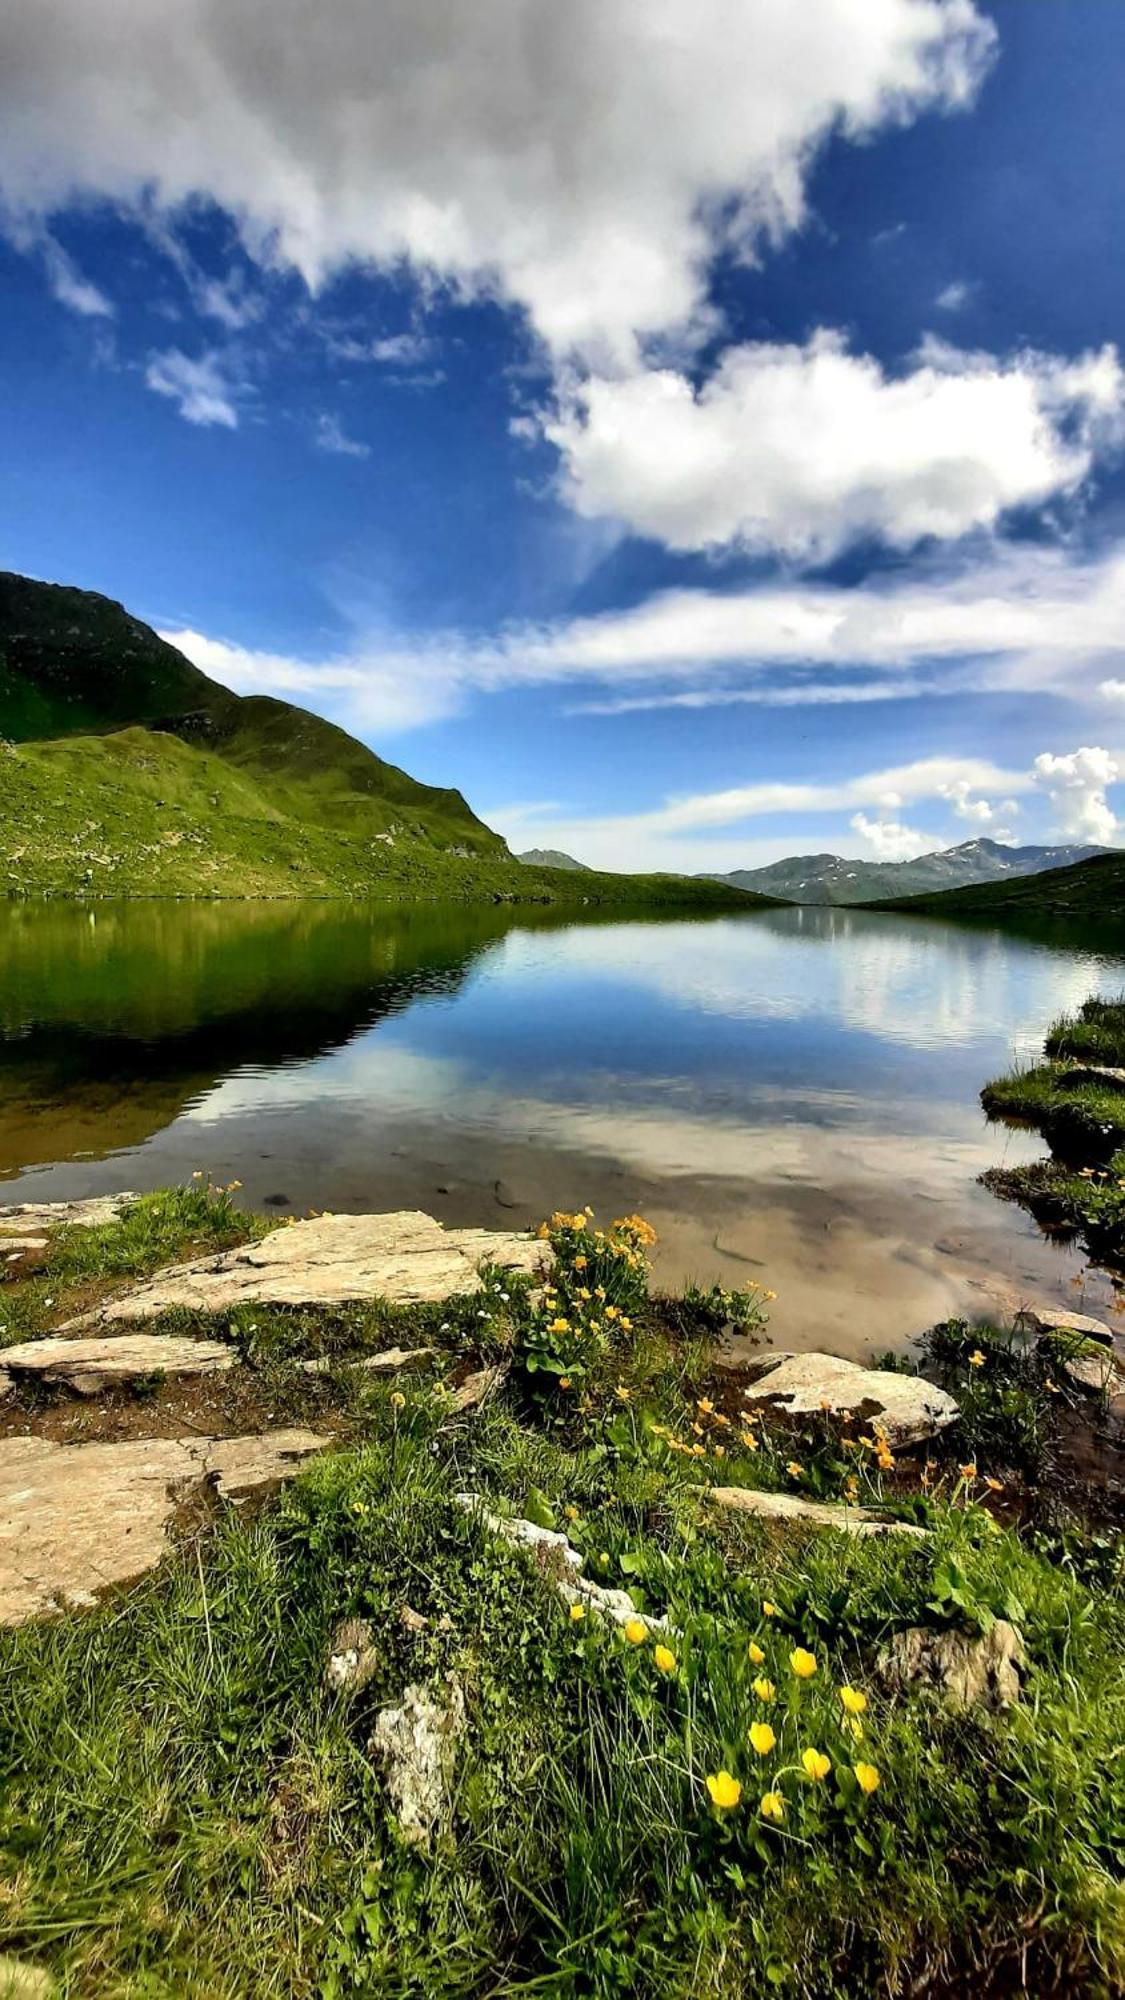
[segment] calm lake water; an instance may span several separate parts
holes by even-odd
[[[469,909],[360,912],[329,905],[0,905],[0,1201],[52,1199],[185,1179],[195,1168],[244,1183],[244,1200],[280,1213],[422,1206],[448,1223],[510,1225],[590,1202],[602,1217],[640,1209],[659,1229],[658,1278],[759,1282],[778,1290],[771,1331],[779,1343],[857,1353],[905,1342],[939,1317],[1044,1295],[1111,1304],[1107,1281],[975,1184],[985,1166],[1036,1157],[1039,1140],[986,1125],[977,1103],[980,1084],[1016,1055],[1033,1056],[1051,1017],[1089,993],[1125,987],[1125,945],[1059,932],[1030,937],[880,914],[804,909],[707,920],[562,922],[543,913]]]

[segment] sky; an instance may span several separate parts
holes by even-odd
[[[598,866],[719,871],[822,850],[891,861],[981,835],[1012,842],[1125,840],[1125,7],[1075,0],[422,0],[159,0],[56,0],[0,18],[0,566],[109,593],[238,692],[279,694],[330,717],[426,782],[456,785],[515,848],[558,847]]]

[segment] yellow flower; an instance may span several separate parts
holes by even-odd
[[[864,1714],[868,1707],[868,1699],[865,1693],[848,1685],[842,1685],[839,1690],[842,1705],[848,1714],[855,1716]]]
[[[619,1322],[622,1329],[627,1333],[632,1330],[632,1320],[622,1314]]]
[[[572,1504],[566,1507],[564,1511],[565,1517],[570,1522],[577,1522],[580,1518],[579,1511],[577,1507]]]
[[[626,1621],[623,1629],[626,1638],[633,1646],[639,1646],[645,1643],[648,1637],[648,1629],[644,1621],[637,1616]]]
[[[849,1477],[845,1483],[845,1497],[848,1502],[854,1502],[858,1500],[859,1494],[858,1484],[854,1477]]]
[[[782,1821],[784,1814],[784,1798],[778,1791],[768,1791],[762,1796],[760,1810],[762,1817],[778,1822]]]
[[[716,1444],[713,1448],[713,1454],[718,1459],[724,1459],[726,1455],[726,1448],[721,1444]]]
[[[395,1410],[399,1410],[405,1407],[406,1401],[405,1395],[401,1391],[396,1391],[391,1394],[390,1401],[391,1405]]]
[[[797,1647],[789,1654],[789,1663],[794,1674],[801,1679],[808,1679],[815,1675],[817,1668],[817,1663],[814,1655],[802,1647]]]
[[[790,1460],[787,1464],[786,1469],[787,1473],[792,1479],[800,1479],[803,1475],[803,1469],[799,1462],[795,1460]]]
[[[749,1742],[756,1753],[760,1756],[767,1756],[776,1747],[776,1737],[773,1728],[766,1723],[756,1722],[749,1727]]]
[[[559,1378],[559,1389],[566,1391],[571,1387],[571,1378],[568,1376],[563,1376]]]
[[[970,1462],[959,1467],[960,1477],[967,1482],[975,1481],[977,1475],[977,1468],[975,1462]]]
[[[991,1476],[986,1476],[984,1482],[988,1489],[997,1494],[1003,1490],[1003,1482]]]
[[[721,1770],[716,1774],[707,1776],[706,1783],[712,1802],[717,1808],[730,1809],[738,1805],[742,1795],[742,1785],[728,1771]]]
[[[751,1663],[755,1665],[759,1665],[763,1663],[766,1657],[764,1651],[755,1641],[751,1641],[748,1646],[748,1656]]]
[[[675,1672],[677,1663],[675,1655],[669,1648],[662,1644],[657,1644],[654,1649],[653,1658],[655,1665],[660,1672],[669,1675]]]
[[[774,1683],[763,1677],[757,1677],[752,1684],[753,1692],[761,1701],[768,1702],[773,1700],[776,1692]]]
[[[580,1255],[574,1258],[573,1262],[575,1270],[586,1270],[588,1261],[585,1255]]]
[[[854,1715],[845,1718],[846,1725],[856,1742],[862,1741],[864,1736],[864,1727],[860,1718]]]
[[[631,1398],[631,1391],[624,1385],[618,1383],[615,1393],[617,1398],[624,1402],[628,1402]]]
[[[808,1776],[819,1783],[828,1775],[831,1768],[831,1762],[829,1757],[814,1747],[807,1747],[802,1754],[801,1763]]]
[[[579,1602],[575,1602],[570,1605],[569,1614],[571,1621],[576,1623],[581,1621],[585,1617],[586,1613],[585,1606]]]
[[[619,1315],[618,1308],[612,1305],[607,1304],[605,1308],[605,1317],[611,1320],[616,1319]]]
[[[747,1450],[753,1452],[758,1449],[758,1442],[756,1436],[751,1432],[743,1430],[740,1434],[740,1441]]]
[[[853,1767],[856,1778],[862,1791],[866,1794],[871,1794],[878,1788],[880,1781],[880,1775],[878,1769],[872,1764],[865,1762],[857,1762]]]
[[[570,1329],[570,1323],[566,1318],[561,1316],[555,1318],[549,1325],[547,1330],[551,1333],[556,1334],[567,1333]]]
[[[772,1618],[777,1615],[777,1606],[766,1599],[762,1604],[762,1611],[764,1616],[768,1618]]]
[[[978,1348],[969,1356],[969,1365],[975,1369],[982,1367],[985,1363],[985,1354]]]
[[[713,1414],[714,1406],[710,1399],[704,1397],[697,1400],[696,1408],[701,1414],[706,1415]]]

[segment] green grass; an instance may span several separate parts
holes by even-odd
[[[1042,1132],[1054,1152],[1069,1162],[1104,1163],[1125,1143],[1125,1092],[1096,1082],[1068,1085],[1066,1068],[1050,1064],[1016,1071],[985,1086],[980,1096],[988,1116],[1028,1124]]]
[[[1082,919],[1101,925],[1118,924],[1125,918],[1125,853],[1097,856],[1072,866],[1012,880],[882,901],[876,907],[958,919],[982,918],[993,921],[1045,918]]]
[[[1061,1016],[1049,1029],[1045,1042],[1045,1053],[1052,1058],[1067,1058],[1110,1067],[1125,1067],[1125,998],[1107,999],[1092,997],[1084,1002],[1076,1016]]]
[[[508,1395],[460,1421],[428,1383],[364,1385],[361,1441],[316,1463],[258,1520],[228,1511],[147,1582],[90,1613],[33,1626],[0,1638],[0,1947],[52,1968],[68,1994],[118,2000],[493,1996],[800,1996],[1027,1991],[1110,1996],[1125,1978],[1125,1600],[1119,1563],[1073,1539],[1040,1545],[1000,1529],[952,1472],[912,1503],[933,1532],[926,1542],[777,1533],[702,1504],[701,1480],[838,1488],[857,1475],[877,1498],[882,1474],[818,1433],[746,1439],[707,1395],[703,1340],[718,1314],[760,1325],[763,1294],[692,1295],[676,1313],[646,1295],[643,1228],[557,1217],[554,1295],[541,1301],[506,1283],[414,1330],[512,1355]],[[367,1741],[378,1709],[454,1672],[467,1706],[452,1826],[426,1858],[401,1845]],[[874,1654],[891,1633],[918,1622],[983,1630],[997,1614],[1017,1618],[1030,1656],[1025,1700],[1005,1715],[950,1716],[923,1691],[887,1694],[874,1676]],[[636,1645],[590,1616],[575,1625],[532,1562],[502,1546],[455,1499],[465,1490],[569,1533],[595,1576],[630,1591],[643,1616],[669,1618],[673,1670],[658,1669],[651,1631]],[[153,1202],[76,1253],[72,1233],[50,1253],[54,1288],[146,1268],[143,1215],[161,1252],[238,1227],[223,1193],[183,1191]],[[335,1623],[353,1614],[371,1622],[380,1654],[375,1680],[352,1702],[324,1687],[323,1670]],[[268,1315],[263,1347],[271,1366],[327,1339],[312,1315]],[[705,1780],[725,1770],[743,1787],[733,1808],[714,1807]],[[849,1732],[839,1686],[867,1693],[861,1741]],[[749,1745],[749,1723],[768,1719],[777,1742],[762,1756]],[[814,1653],[816,1674],[802,1681],[789,1664],[796,1645]],[[823,1783],[800,1766],[809,1746],[831,1760]],[[769,1790],[785,1798],[780,1824],[759,1811]],[[863,1793],[853,1766],[876,1767],[879,1789]],[[430,1621],[412,1634],[399,1618],[404,1604]]]

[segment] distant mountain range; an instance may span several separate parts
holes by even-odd
[[[1125,918],[1125,850],[1097,850],[1092,858],[1067,866],[941,892],[892,899],[889,909],[955,919],[979,918],[992,921],[1035,922],[1044,919],[1071,918],[1093,926],[1119,926]]]
[[[1111,851],[1095,845],[1009,847],[988,838],[979,838],[905,862],[883,863],[845,858],[829,853],[791,857],[755,870],[739,870],[707,878],[733,887],[804,904],[852,905],[1000,882],[1068,867]]]
[[[534,849],[517,854],[517,860],[526,865],[587,873],[591,872],[587,865],[559,850],[545,849]]]

